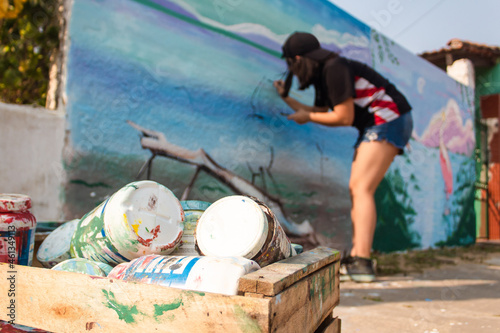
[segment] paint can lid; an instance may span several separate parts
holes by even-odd
[[[0,212],[21,212],[28,211],[31,207],[31,199],[29,196],[21,194],[0,194]]]
[[[79,219],[75,219],[62,224],[50,233],[42,242],[37,252],[37,259],[44,267],[51,266],[70,258],[70,250],[71,240],[80,220]]]
[[[53,267],[52,270],[72,272],[77,273],[95,276],[106,277],[107,275],[105,271],[101,267],[106,264],[99,263],[99,264],[93,261],[87,259],[79,258],[72,258],[74,259],[69,259],[62,262]],[[113,269],[110,267],[105,269],[109,272]]]
[[[180,244],[183,230],[184,213],[179,200],[168,188],[154,181],[139,181],[128,184],[113,195],[106,204],[104,215],[104,230],[107,236],[121,255],[127,258],[135,258],[147,254],[169,254]]]
[[[251,259],[261,250],[266,240],[268,233],[268,227],[267,218],[258,204],[250,198],[245,196],[234,195],[223,198],[215,202],[203,213],[198,222],[196,229],[196,241],[199,249],[204,255],[211,256],[239,256]]]

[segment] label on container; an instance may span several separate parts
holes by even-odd
[[[15,231],[4,231],[0,230],[0,262],[31,266],[32,262],[34,247],[34,242],[35,230],[26,227],[24,228],[15,229]]]

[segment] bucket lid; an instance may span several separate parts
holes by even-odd
[[[198,222],[196,230],[196,241],[201,252],[205,255],[210,256],[239,256],[251,259],[260,251],[266,240],[268,232],[268,227],[267,218],[258,204],[248,197],[235,195],[223,198],[215,202],[203,213]]]
[[[26,211],[31,208],[31,200],[29,196],[21,194],[0,194],[0,212],[17,212]]]
[[[154,181],[138,181],[127,185],[114,194],[106,204],[104,216],[104,226],[106,234],[112,241],[119,253],[127,258],[135,258],[145,254],[158,253],[167,254],[173,251],[180,242],[183,231],[184,212],[178,199],[168,188]]]
[[[52,270],[61,271],[71,272],[95,276],[106,277],[106,272],[101,268],[102,264],[99,264],[90,260],[81,258],[74,258],[63,261],[52,268]],[[107,269],[105,270],[111,271],[111,269]]]
[[[50,233],[43,241],[40,246],[37,252],[37,259],[42,263],[53,261],[57,262],[60,258],[64,258],[66,254],[69,258],[71,239],[78,225],[79,219],[75,219],[65,223],[61,225]]]

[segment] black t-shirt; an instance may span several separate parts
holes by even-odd
[[[394,120],[403,114],[410,111],[411,107],[402,93],[397,90],[393,84],[377,72],[368,66],[360,62],[338,56],[329,59],[325,62],[322,70],[322,76],[315,85],[316,94],[315,101],[315,106],[327,106],[332,109],[339,104],[351,97],[354,99],[355,111],[355,117],[352,125],[360,130],[369,126],[378,125]]]

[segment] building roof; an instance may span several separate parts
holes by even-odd
[[[418,55],[439,67],[445,69],[447,65],[451,65],[455,60],[466,58],[471,60],[475,67],[490,67],[495,65],[499,57],[500,59],[500,47],[486,45],[458,39],[453,39],[448,42],[446,47],[433,51],[424,52]]]

